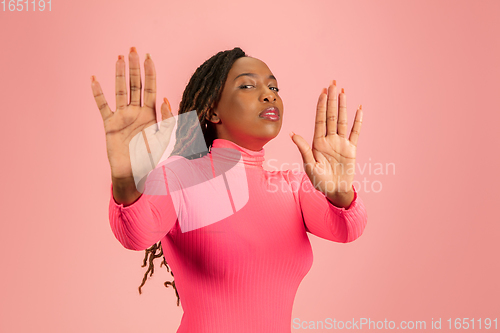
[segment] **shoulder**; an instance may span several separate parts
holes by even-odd
[[[150,172],[147,177],[148,178],[147,182],[151,185],[152,183],[156,183],[165,184],[165,180],[171,187],[172,184],[179,183],[182,176],[192,169],[191,165],[191,161],[182,156],[175,155],[162,160],[156,165],[155,169]]]
[[[213,170],[209,155],[205,155],[199,158],[192,159],[188,159],[182,156],[174,155],[176,156],[171,156],[165,160],[159,163],[156,169],[166,178],[170,181],[172,179],[178,184],[183,184],[183,186],[189,186],[210,180],[213,176]]]
[[[163,160],[158,164],[156,168],[162,168],[169,172],[170,172],[178,176],[200,168],[200,163],[203,163],[206,159],[206,155],[200,158],[194,159],[188,159],[182,156],[175,155],[167,158]]]
[[[182,166],[186,166],[186,164],[190,162],[183,156],[174,155],[176,156],[171,156],[167,158],[162,160],[158,163],[157,168],[163,168],[168,169],[172,171],[174,171],[180,168],[182,168]]]

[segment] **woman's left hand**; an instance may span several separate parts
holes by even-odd
[[[348,208],[355,196],[352,187],[355,171],[356,147],[361,127],[363,114],[360,105],[355,116],[355,120],[348,139],[347,134],[348,124],[347,119],[346,96],[343,90],[338,96],[335,79],[330,85],[328,90],[324,87],[318,101],[312,150],[306,140],[299,135],[291,133],[292,139],[297,146],[303,158],[305,171],[314,187],[325,194],[328,199],[336,206]]]

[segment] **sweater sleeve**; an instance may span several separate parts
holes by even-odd
[[[172,197],[171,193],[168,189],[171,184],[167,185],[166,176],[163,172],[165,178],[161,179],[157,176],[147,181],[145,192],[131,205],[125,206],[116,202],[113,196],[113,186],[111,183],[111,196],[109,204],[109,219],[111,228],[113,233],[119,242],[126,248],[132,250],[143,250],[148,248],[159,241],[167,234],[177,221],[177,210]],[[157,188],[161,186],[166,189],[165,194],[158,191],[154,192],[155,187]],[[150,195],[145,193],[157,193],[154,195]],[[169,181],[176,178],[168,177]],[[160,175],[163,173],[159,172],[156,174]]]
[[[299,200],[305,226],[307,231],[319,237],[332,241],[345,243],[353,241],[360,237],[363,232],[367,222],[367,214],[363,203],[353,185],[354,194],[354,198],[348,209],[337,207],[330,202],[323,193],[315,189],[309,178],[305,172],[300,172],[301,178],[299,192]]]

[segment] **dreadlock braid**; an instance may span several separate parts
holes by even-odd
[[[219,52],[199,66],[192,76],[184,91],[179,107],[178,115],[191,111],[196,110],[198,119],[207,148],[211,149],[212,143],[217,137],[216,129],[213,123],[208,120],[212,115],[212,110],[216,108],[221,97],[222,91],[229,72],[234,62],[239,58],[246,56],[245,52],[238,46],[233,49]],[[200,158],[209,152],[189,154],[189,148],[195,142],[200,139],[195,136],[200,132],[197,129],[198,123],[185,121],[183,122],[177,122],[176,138],[176,142],[170,156],[177,155],[183,156],[188,159]],[[174,276],[163,255],[163,250],[160,241],[146,250],[142,268],[148,263],[148,268],[139,287],[139,293],[141,293],[141,289],[147,280],[148,276],[152,276],[154,272],[154,259],[159,258],[163,256],[163,260],[160,266],[165,265],[168,271]],[[175,285],[175,280],[164,282],[165,287],[172,286],[175,291],[177,298],[177,306],[179,306],[180,298]]]

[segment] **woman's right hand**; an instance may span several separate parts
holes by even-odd
[[[154,64],[148,53],[144,62],[145,74],[144,103],[142,107],[142,87],[139,56],[134,46],[132,47],[129,54],[130,104],[128,98],[125,71],[125,63],[124,56],[119,56],[116,65],[116,79],[115,83],[116,105],[116,111],[111,111],[100,86],[93,75],[91,84],[94,97],[103,119],[106,138],[107,153],[110,165],[113,180],[130,179],[134,176],[131,161],[129,146],[132,139],[142,131],[144,135],[147,128],[158,123],[156,117],[156,76]],[[167,98],[160,107],[163,120],[173,117]]]

